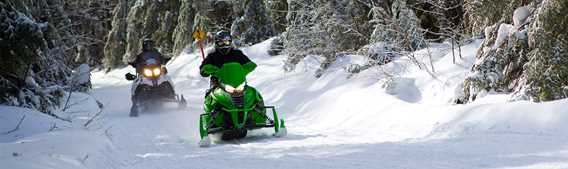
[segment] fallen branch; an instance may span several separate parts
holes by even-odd
[[[51,132],[57,129],[58,129],[57,124],[56,123],[52,123],[52,124],[49,130],[47,131]]]
[[[47,114],[57,119],[67,122],[72,123],[71,119],[68,119],[60,117],[57,115],[53,113],[51,113]]]
[[[99,109],[99,112],[89,119],[84,125],[84,127],[87,127],[93,120],[94,122],[94,119],[100,115],[103,111],[103,109]]]
[[[73,92],[73,84],[71,87],[67,98],[63,109],[62,111],[64,112],[69,108],[68,105],[70,98]]]
[[[19,121],[16,127],[13,129],[9,131],[3,133],[4,135],[9,134],[16,131],[20,128],[20,126],[25,118],[26,116],[27,115],[23,115],[21,119]]]
[[[81,103],[83,103],[89,99],[90,98],[84,98],[80,100],[72,103],[67,104],[67,102],[63,110],[62,111],[64,112],[68,110],[70,108]]]

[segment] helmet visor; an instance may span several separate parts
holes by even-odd
[[[230,38],[225,38],[223,39],[219,40],[215,43],[220,47],[229,46],[231,45],[231,41]]]

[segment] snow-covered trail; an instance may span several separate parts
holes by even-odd
[[[526,166],[540,167],[549,165],[558,168],[567,168],[568,152],[566,148],[559,150],[557,145],[566,143],[568,138],[528,133],[504,133],[476,134],[465,137],[437,140],[408,140],[392,142],[358,143],[352,142],[373,142],[365,139],[364,133],[351,133],[353,137],[336,136],[329,133],[318,134],[302,127],[293,127],[295,122],[290,120],[290,135],[285,138],[273,138],[266,134],[250,136],[242,140],[222,143],[209,148],[199,148],[196,144],[198,140],[197,119],[201,104],[191,101],[188,109],[183,111],[171,111],[144,113],[139,118],[130,118],[127,113],[129,106],[118,99],[128,99],[128,97],[118,97],[119,93],[128,94],[127,86],[118,88],[98,89],[94,96],[102,100],[112,100],[106,103],[109,108],[102,125],[107,126],[110,140],[117,149],[119,158],[124,159],[123,168],[149,169],[164,168],[215,168],[231,166],[237,168],[379,168],[442,168],[492,168]],[[187,90],[182,94],[189,96],[187,100],[200,100],[201,92],[193,93]],[[106,97],[111,93],[116,97]]]
[[[510,120],[511,115],[495,115],[490,113],[508,113],[502,109],[519,109],[514,105],[481,103],[464,106],[447,106],[448,91],[435,93],[456,87],[455,81],[462,79],[467,68],[454,73],[455,66],[438,65],[439,79],[434,80],[423,72],[415,74],[413,79],[401,78],[397,82],[399,87],[383,93],[384,89],[376,79],[376,73],[369,73],[351,79],[358,81],[350,83],[342,72],[341,62],[358,62],[354,60],[340,60],[336,66],[331,68],[332,72],[319,79],[310,76],[319,62],[318,58],[308,58],[292,73],[284,73],[281,69],[284,57],[269,58],[263,51],[266,47],[266,43],[243,50],[260,66],[248,79],[251,84],[259,89],[269,104],[274,104],[287,120],[289,135],[284,138],[272,138],[270,130],[253,133],[245,139],[219,143],[209,148],[198,148],[198,116],[202,111],[203,92],[208,85],[207,80],[199,77],[197,69],[200,59],[195,55],[182,55],[168,66],[176,84],[176,91],[187,98],[189,105],[187,109],[145,113],[137,118],[128,118],[130,85],[121,78],[128,69],[115,71],[100,77],[95,76],[94,96],[103,102],[107,108],[102,125],[106,127],[113,143],[125,160],[124,168],[217,168],[230,166],[234,168],[445,168],[512,168],[516,167],[539,168],[543,167],[568,168],[568,137],[548,128],[531,128],[542,124],[531,126],[514,126],[536,123],[524,117]],[[538,106],[528,106],[528,111],[518,113],[517,116],[531,116],[531,109],[538,110]],[[400,65],[391,68],[395,71],[419,72]],[[441,54],[439,60],[449,59]],[[485,102],[492,102],[499,99],[489,99]],[[473,55],[474,50],[469,50],[468,55]],[[531,103],[521,103],[520,107]],[[541,119],[543,123],[551,119]],[[562,100],[560,105],[567,104]],[[559,116],[564,119],[568,116]]]
[[[265,53],[268,41],[242,50],[260,66],[248,78],[249,84],[255,87],[262,93],[267,104],[274,105],[286,120],[288,135],[282,138],[271,137],[272,130],[253,131],[244,139],[217,143],[207,148],[198,147],[198,117],[202,110],[203,93],[208,85],[208,80],[198,75],[199,57],[192,54],[180,56],[167,65],[175,84],[176,91],[185,96],[188,102],[188,108],[183,110],[172,109],[143,113],[134,119],[128,116],[130,105],[130,82],[124,80],[124,74],[133,68],[120,69],[107,73],[97,72],[92,75],[94,88],[91,95],[104,104],[104,112],[93,124],[86,128],[69,126],[55,131],[42,133],[38,131],[51,123],[32,125],[33,121],[43,122],[53,119],[36,112],[24,112],[31,120],[26,120],[19,139],[0,137],[0,168],[42,168],[66,169],[89,168],[143,169],[232,168],[252,169],[277,168],[338,168],[390,168],[394,169],[425,168],[453,169],[460,168],[489,168],[493,169],[510,168],[568,168],[568,108],[568,99],[545,103],[517,102],[508,103],[504,95],[490,94],[466,105],[449,105],[455,90],[467,74],[480,41],[462,47],[464,59],[453,65],[451,53],[447,51],[448,45],[441,44],[416,52],[416,57],[428,63],[423,54],[431,53],[435,68],[435,77],[413,65],[403,58],[383,67],[370,69],[349,78],[343,67],[365,61],[356,56],[341,58],[319,80],[312,76],[322,60],[317,57],[308,57],[297,66],[295,72],[284,73],[281,69],[285,56],[270,57]],[[0,107],[0,111],[10,113],[0,114],[0,125],[0,132],[14,127],[22,108]],[[388,81],[383,81],[385,72],[398,75]]]

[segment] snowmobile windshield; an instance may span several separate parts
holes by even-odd
[[[221,83],[229,85],[233,87],[235,87],[239,86],[245,82],[246,80],[246,73],[243,67],[243,66],[238,63],[227,63],[223,65],[223,66],[216,74],[216,75],[219,79]]]
[[[152,58],[145,60],[145,65],[148,66],[153,66],[158,65],[158,61],[156,59]]]
[[[226,85],[230,85],[232,87],[236,88],[241,85],[246,81],[246,77],[248,73],[252,72],[256,66],[257,65],[251,62],[244,65],[234,62],[230,62],[232,63],[226,63],[220,68],[217,67],[212,65],[205,65],[203,69],[208,74],[210,74],[219,78],[220,82]]]

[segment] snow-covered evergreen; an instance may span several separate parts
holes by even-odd
[[[235,39],[239,41],[238,43],[242,45],[250,45],[255,44],[270,38],[276,34],[273,23],[267,11],[266,6],[263,0],[252,0],[245,4],[245,8],[243,16],[238,17],[233,23],[231,27],[231,32]]]
[[[49,39],[54,35],[56,30],[49,29],[53,24],[35,21],[30,14],[21,12],[9,3],[0,2],[0,35],[0,50],[2,63],[0,66],[0,76],[3,82],[0,91],[2,91],[0,98],[0,103],[5,104],[30,108],[49,113],[53,113],[59,105],[66,88],[70,83],[69,79],[71,72],[69,58],[66,51],[62,49],[67,46],[52,46],[54,45],[65,44],[59,39]]]
[[[302,59],[308,55],[321,55],[325,60],[322,64],[320,69],[315,76],[320,76],[327,69],[329,65],[336,61],[337,57],[341,57],[343,52],[355,51],[364,45],[360,42],[367,42],[366,36],[359,31],[357,25],[354,20],[355,16],[351,15],[354,10],[354,2],[346,0],[333,1],[303,0],[292,0],[289,5],[290,10],[295,12],[288,13],[288,26],[285,39],[286,52],[290,55],[285,66],[285,70],[290,71],[294,69],[295,65]]]
[[[395,0],[388,8],[382,7],[374,7],[372,12],[373,16],[372,22],[375,24],[375,28],[371,36],[371,42],[375,43],[380,42],[390,43],[394,47],[396,51],[413,51],[424,47],[426,42],[423,36],[423,32],[420,31],[420,22],[415,13],[408,6],[405,0]]]

